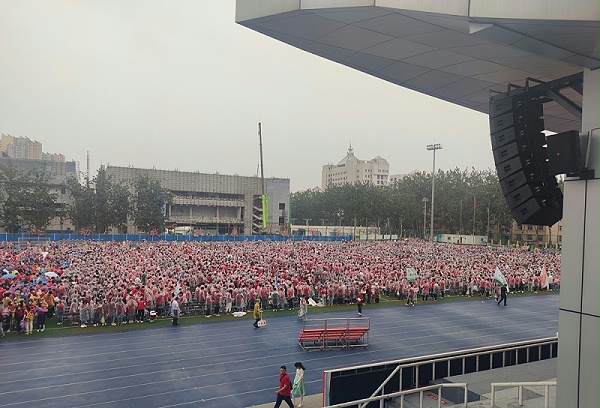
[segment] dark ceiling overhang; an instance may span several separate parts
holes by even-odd
[[[240,24],[290,45],[397,85],[487,114],[490,95],[497,92],[504,92],[511,86],[522,86],[533,81],[537,84],[554,81],[580,73],[586,69],[597,69],[599,65],[599,43],[598,4],[588,1],[570,2],[574,8],[585,6],[586,10],[562,20],[531,18],[504,18],[482,13],[475,17],[467,5],[462,13],[449,14],[427,11],[378,6],[376,1],[369,6],[357,6],[358,0],[312,1],[238,0],[236,20]],[[562,88],[558,101],[549,97],[544,105],[545,129],[556,132],[581,128],[580,118],[573,114],[574,110],[565,107],[581,106],[582,96],[578,86]],[[589,20],[580,17],[589,13]]]

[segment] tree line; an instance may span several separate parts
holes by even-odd
[[[0,166],[0,222],[6,232],[16,233],[25,230],[32,232],[43,232],[57,216],[61,225],[66,220],[70,220],[76,231],[84,231],[88,233],[107,233],[112,229],[122,232],[126,231],[128,220],[132,220],[139,230],[145,232],[157,231],[162,234],[166,225],[164,211],[166,203],[171,203],[172,197],[170,192],[162,188],[158,180],[151,179],[146,175],[140,175],[129,182],[118,182],[108,175],[104,168],[99,169],[95,178],[90,182],[83,185],[74,177],[67,178],[63,185],[58,185],[51,179],[51,175],[38,169],[19,170],[10,163]],[[57,203],[58,188],[69,196],[63,203]]]
[[[293,224],[327,225],[366,226],[379,226],[382,234],[396,234],[406,236],[427,237],[430,229],[432,177],[429,172],[416,172],[405,176],[400,180],[385,186],[375,186],[370,183],[348,184],[329,187],[324,190],[307,190],[291,194],[291,220]],[[493,239],[509,235],[513,221],[496,174],[493,170],[478,171],[474,169],[468,170],[456,169],[447,171],[438,170],[435,175],[434,184],[434,233],[489,235]]]

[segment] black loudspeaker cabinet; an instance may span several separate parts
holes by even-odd
[[[543,117],[543,104],[525,89],[516,89],[506,93],[494,95],[490,100],[489,110],[490,114],[490,132],[493,155],[501,187],[512,216],[518,224],[543,225],[551,226],[562,218],[563,197],[554,175],[550,174],[545,136],[542,132],[544,128]]]
[[[580,173],[583,166],[581,158],[580,137],[578,131],[574,130],[553,135],[547,136],[547,142],[549,173],[553,175],[563,174],[570,175],[575,175]]]

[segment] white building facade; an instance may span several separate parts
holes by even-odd
[[[375,186],[384,186],[388,184],[389,180],[389,164],[386,159],[378,156],[370,160],[360,160],[355,156],[351,144],[346,155],[338,164],[330,164],[322,166],[322,189],[347,184],[363,183],[367,182]]]

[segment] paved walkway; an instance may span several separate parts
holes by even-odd
[[[322,408],[322,394],[317,394],[313,395],[309,395],[305,396],[302,408]],[[254,405],[246,408],[271,408],[275,405],[275,395],[272,402],[260,405]],[[287,408],[287,404],[282,402],[281,408]]]
[[[295,316],[272,313],[266,316],[267,326],[256,331],[250,318],[215,321],[199,324],[186,324],[186,318],[180,319],[181,326],[153,327],[149,324],[139,325],[133,330],[127,326],[101,333],[92,333],[83,329],[52,328],[58,332],[80,331],[81,335],[19,337],[11,333],[0,340],[0,369],[3,374],[0,398],[3,408],[37,407],[84,408],[122,407],[127,408],[236,408],[274,404],[280,364],[293,367],[294,362],[301,361],[307,368],[305,379],[307,398],[305,408],[320,407],[322,387],[322,372],[326,370],[363,364],[553,336],[558,328],[558,295],[511,297],[508,307],[498,308],[494,301],[474,300],[444,304],[444,301],[408,307],[371,308],[366,304],[362,315],[371,318],[371,330],[368,349],[303,352],[295,339],[302,325]],[[350,308],[340,311],[323,311],[314,317],[356,317],[356,308]]]
[[[550,359],[537,362],[474,373],[446,378],[442,382],[469,383],[469,391],[480,395],[485,402],[481,405],[489,408],[490,392],[490,384],[494,382],[534,382],[555,380],[557,368],[557,359]],[[543,407],[543,390],[538,387],[526,387],[524,393],[524,407]],[[496,397],[496,406],[500,408],[516,406],[517,389],[512,388],[498,391]],[[322,394],[305,396],[303,408],[322,408]],[[272,402],[260,405],[253,405],[246,408],[270,408],[274,406],[275,396]],[[550,408],[555,407],[555,399],[556,389],[550,388]],[[438,406],[431,401],[426,400],[427,406]],[[287,408],[285,402],[282,407]]]

